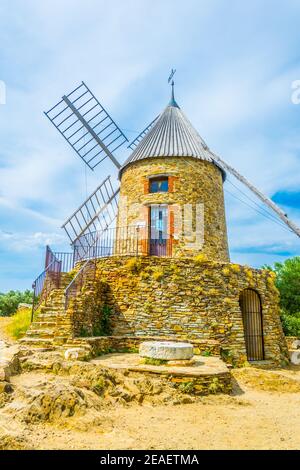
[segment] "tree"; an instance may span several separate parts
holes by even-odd
[[[285,334],[295,336],[300,336],[300,257],[293,257],[295,258],[288,259],[282,263],[276,262],[273,267],[265,266],[263,267],[267,269],[272,270],[276,273],[276,279],[275,283],[280,293],[281,318]]]
[[[290,314],[295,314],[300,312],[300,257],[293,257],[295,258],[288,259],[283,263],[275,263],[274,268],[276,275],[276,286],[280,292],[280,298],[281,308]]]
[[[15,313],[18,307],[19,303],[25,303],[32,304],[32,292],[29,290],[25,290],[24,292],[12,290],[6,293],[0,293],[0,316],[10,316]]]

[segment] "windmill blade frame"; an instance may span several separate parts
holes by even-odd
[[[89,242],[89,246],[94,243],[94,233],[106,229],[113,223],[116,218],[118,209],[117,198],[120,190],[119,186],[116,190],[113,187],[109,176],[102,181],[102,182],[96,189],[73,213],[64,223],[61,228],[64,229],[72,245],[73,245],[78,241],[80,245],[83,234]]]
[[[43,112],[73,149],[90,169],[94,170],[104,159],[109,158],[119,170],[121,165],[114,155],[115,151],[128,141],[128,139],[106,110],[100,103],[84,82],[83,82],[66,96],[65,94],[58,103],[48,111]]]
[[[157,121],[159,119],[160,115],[158,115],[146,128],[138,134],[138,136],[126,147],[132,149],[133,151],[145,136],[151,129]]]
[[[212,157],[215,161],[217,163],[225,170],[232,174],[236,179],[242,183],[263,202],[267,206],[274,211],[277,215],[289,228],[292,231],[300,238],[300,228],[293,222],[292,222],[277,204],[274,203],[271,199],[266,196],[251,183],[235,169],[214,153],[210,151]]]

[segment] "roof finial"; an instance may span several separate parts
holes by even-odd
[[[176,69],[171,69],[171,71],[170,75],[168,79],[168,83],[172,82],[171,83],[172,89],[171,95],[171,99],[169,103],[169,106],[171,106],[179,108],[179,107],[175,100],[174,93],[174,81],[173,77],[176,72]]]

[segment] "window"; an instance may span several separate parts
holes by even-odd
[[[155,177],[157,178],[152,178],[150,179],[149,192],[151,193],[164,192],[168,192],[168,177]]]

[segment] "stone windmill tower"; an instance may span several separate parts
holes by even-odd
[[[207,146],[182,111],[174,98],[174,87],[172,86],[171,100],[152,128],[138,145],[120,170],[120,192],[118,222],[119,227],[135,224],[141,224],[144,239],[149,233],[149,243],[145,244],[144,251],[152,255],[194,256],[200,253],[207,259],[222,261],[229,261],[223,192],[223,182],[225,178],[225,172],[213,159]]]

